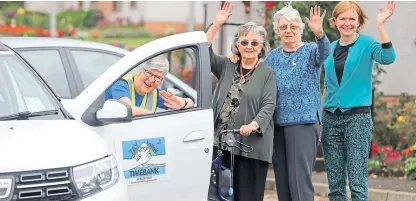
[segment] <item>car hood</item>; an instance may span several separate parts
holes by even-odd
[[[87,127],[74,120],[17,120],[15,121],[0,121],[0,173],[58,168],[78,165],[93,161],[108,155],[107,147],[97,134]]]

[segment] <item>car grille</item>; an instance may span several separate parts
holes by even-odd
[[[15,177],[15,183],[12,201],[74,201],[79,200],[79,196],[72,181],[71,182],[70,169],[65,167],[64,169],[60,169],[35,171],[15,173],[11,173],[6,175],[11,175]]]

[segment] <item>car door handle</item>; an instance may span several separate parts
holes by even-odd
[[[190,133],[185,136],[183,140],[183,142],[192,142],[202,140],[206,139],[205,138],[205,133],[202,131],[196,131],[191,133]]]

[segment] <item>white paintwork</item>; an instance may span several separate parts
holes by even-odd
[[[98,160],[110,155],[109,150],[103,140],[97,134],[77,120],[67,118],[63,118],[58,120],[37,120],[33,119],[25,120],[8,120],[0,121],[0,175],[7,178],[14,174],[18,174],[24,171],[28,171],[47,170],[59,168],[68,168],[90,163]],[[122,176],[120,180],[111,187],[105,190],[91,196],[82,200],[97,201],[129,201],[126,184]],[[11,84],[14,90],[10,92],[16,94],[10,97],[21,97],[21,91],[18,89],[16,81],[9,70],[8,75],[12,80]],[[33,106],[39,109],[39,105],[44,105],[39,98],[32,98],[28,107]],[[39,83],[39,86],[32,87],[46,87],[46,85]],[[50,92],[43,95],[52,95]],[[30,67],[27,67],[28,72]],[[51,100],[56,100],[51,97]],[[37,84],[38,82],[32,82]]]
[[[62,105],[63,105],[66,110],[70,111],[74,110],[72,109],[73,107],[73,101],[75,100],[71,99],[61,99],[61,101],[60,101]]]
[[[166,148],[166,159],[159,161],[157,157],[153,157],[151,163],[166,162],[166,175],[160,181],[131,185],[127,183],[130,197],[134,200],[139,199],[156,201],[173,200],[196,201],[206,201],[207,191],[208,189],[212,154],[213,138],[213,120],[212,111],[208,110],[202,110],[198,111],[137,120],[130,123],[126,123],[112,124],[95,129],[106,142],[109,148],[113,147],[113,153],[118,160],[119,167],[123,170],[127,170],[134,167],[134,160],[122,161],[123,156],[122,151],[121,142],[139,139],[144,139],[164,137]],[[208,153],[203,152],[205,148],[210,148]]]
[[[97,119],[101,120],[101,119],[105,120],[106,119],[125,118],[128,117],[128,108],[123,104],[119,102],[110,100],[104,103],[103,108],[97,111]]]
[[[34,48],[32,49],[41,48],[56,48],[60,47],[71,48],[85,48],[102,51],[106,51],[118,54],[125,56],[131,52],[126,49],[111,45],[89,41],[78,40],[65,38],[41,37],[0,37],[0,41],[14,49],[20,50],[18,49]],[[197,92],[191,87],[175,76],[170,73],[168,73],[165,78],[167,79],[163,82],[170,82],[174,87],[179,89],[185,94],[196,102],[197,98]]]
[[[80,48],[88,48],[101,50],[105,51],[114,52],[123,55],[130,53],[128,50],[112,45],[90,41],[86,41],[66,38],[41,37],[0,37],[0,41],[14,49],[25,48],[46,48],[44,47],[51,48],[63,47]]]
[[[17,121],[0,121],[0,157],[2,162],[0,164],[0,173],[26,171],[75,166],[102,158],[109,154],[104,143],[99,136],[75,120],[52,120],[48,121],[42,120],[21,120]]]
[[[206,201],[209,185],[213,140],[213,113],[211,108],[207,110],[199,110],[134,120],[128,123],[113,123],[108,125],[90,128],[96,131],[105,142],[117,160],[121,170],[126,172],[127,177],[133,174],[129,170],[138,166],[143,167],[149,163],[165,169],[166,174],[161,176],[155,176],[156,181],[143,182],[126,178],[129,195],[132,200],[142,200],[163,201],[167,200]],[[70,104],[71,113],[77,119],[81,120],[81,118],[94,101],[113,83],[139,63],[162,52],[187,45],[206,43],[206,36],[204,32],[190,32],[170,36],[150,42],[140,47],[124,57],[99,77],[77,97]],[[136,155],[132,154],[133,159],[123,161],[123,142],[135,140],[145,140],[155,138],[162,139],[161,143],[165,145],[165,155],[150,157],[148,149],[137,149],[133,151]],[[201,68],[209,68],[209,66],[201,66]],[[136,162],[134,157],[139,157]]]
[[[147,43],[126,56],[111,67],[101,76],[97,79],[74,100],[61,100],[63,104],[76,120],[34,121],[10,121],[0,122],[0,160],[0,173],[30,170],[48,169],[62,167],[72,167],[99,159],[111,154],[116,157],[120,174],[120,181],[115,186],[82,200],[91,201],[113,201],[142,200],[162,201],[169,200],[198,201],[206,201],[209,186],[213,141],[213,113],[212,108],[204,110],[203,109],[134,120],[129,123],[116,123],[94,127],[87,125],[81,118],[87,110],[102,92],[137,64],[147,59],[165,51],[193,44],[206,43],[206,36],[204,32],[191,32],[169,36]],[[149,161],[153,164],[164,165],[166,174],[156,178],[158,180],[138,184],[126,179],[123,172],[138,165],[134,160],[123,160],[122,142],[126,141],[151,139],[152,138],[159,138],[164,140],[166,154],[159,156],[155,156],[139,161],[142,165],[146,165]],[[149,153],[148,149],[140,150],[140,154]],[[138,151],[132,157],[138,157]],[[210,66],[199,66],[204,69]],[[205,58],[209,55],[201,55]]]
[[[82,92],[75,98],[73,105],[72,111],[70,111],[73,116],[80,119],[81,116],[88,107],[96,100],[98,96],[123,75],[130,70],[140,61],[157,53],[161,53],[162,50],[166,50],[184,45],[188,45],[207,42],[206,34],[202,31],[198,31],[196,32],[191,32],[179,34],[174,35],[158,39],[145,44],[142,46],[136,49],[129,54],[125,56],[106,71],[91,84]]]

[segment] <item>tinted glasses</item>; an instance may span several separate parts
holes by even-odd
[[[241,40],[243,41],[239,41],[238,43],[243,46],[245,47],[249,45],[250,43],[252,47],[256,47],[261,44],[260,42],[256,41],[255,41]]]

